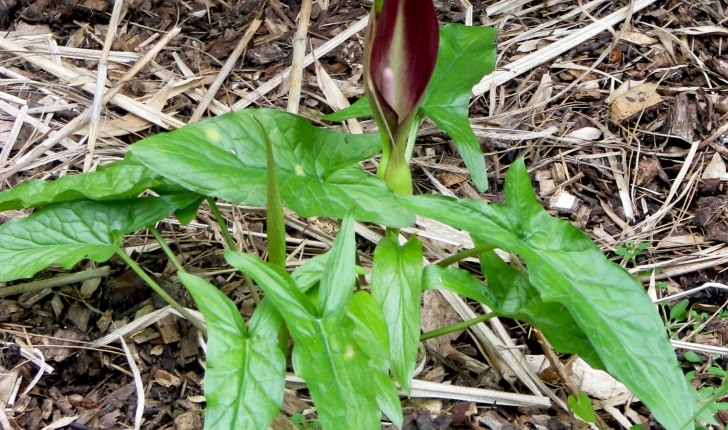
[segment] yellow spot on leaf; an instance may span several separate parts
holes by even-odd
[[[210,142],[217,143],[221,141],[221,136],[219,132],[217,130],[213,129],[208,129],[206,132],[206,137]]]
[[[344,357],[346,360],[350,360],[354,357],[356,353],[354,349],[352,344],[348,344],[350,345],[347,345],[344,353]]]
[[[300,164],[296,164],[295,169],[296,175],[300,176],[304,176],[305,174],[305,173],[302,166]]]

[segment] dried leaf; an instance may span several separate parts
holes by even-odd
[[[634,44],[641,46],[647,46],[652,45],[659,42],[659,40],[645,35],[639,32],[626,31],[622,34],[621,39]]]

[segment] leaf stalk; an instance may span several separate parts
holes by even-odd
[[[139,265],[122,250],[120,248],[115,252],[121,259],[125,261],[130,268],[139,276],[159,295],[170,305],[176,310],[196,328],[197,328],[199,332],[206,336],[207,334],[207,329],[199,320],[194,317],[149,276]]]

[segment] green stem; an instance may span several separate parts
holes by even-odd
[[[474,255],[478,255],[484,252],[489,251],[494,249],[495,247],[491,245],[482,245],[471,249],[467,250],[461,252],[444,259],[437,263],[438,266],[443,267],[447,267],[464,259],[470,257]]]
[[[229,231],[225,220],[216,203],[213,198],[209,197],[206,200],[215,216],[217,221],[220,226],[223,235],[226,241],[227,245],[230,250],[236,250],[235,242],[232,237]]]
[[[357,284],[356,291],[358,291],[366,287],[367,285],[365,276],[361,274],[357,274]],[[362,267],[362,265],[360,257],[358,253],[359,252],[355,253],[355,264],[361,267]]]
[[[132,259],[121,249],[117,249],[116,254],[129,265],[130,268],[139,276],[160,296],[194,326],[204,335],[207,336],[207,331],[200,321],[195,318],[183,307],[176,301],[163,289]]]
[[[497,316],[497,314],[491,312],[470,320],[464,321],[460,323],[448,326],[422,334],[419,341],[422,341],[440,336],[454,332],[466,329],[476,324],[487,321],[489,319]]]
[[[0,297],[2,297],[36,291],[82,282],[90,279],[94,279],[108,276],[110,273],[110,268],[107,266],[97,268],[70,274],[57,276],[52,278],[36,281],[0,288]]]
[[[282,353],[283,353],[284,357],[289,358],[289,331],[284,320],[280,325],[278,331],[278,346]]]
[[[160,245],[165,253],[172,262],[176,268],[178,272],[184,273],[185,271],[181,263],[176,257],[169,246],[155,227],[151,225],[147,227],[153,235]]]
[[[213,198],[209,197],[206,199],[218,223],[219,224],[227,245],[230,250],[234,251],[237,249],[234,241],[226,225],[227,224]],[[256,305],[260,303],[261,299],[256,289],[252,280],[248,275],[243,273],[243,279]]]
[[[251,277],[245,273],[242,273],[243,278],[245,283],[248,288],[252,298],[256,306],[260,304],[261,300],[261,298],[257,290]]]

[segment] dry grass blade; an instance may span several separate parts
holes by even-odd
[[[258,19],[254,19],[250,24],[246,32],[239,42],[212,84],[210,86],[189,120],[189,124],[199,121],[213,99],[219,88],[220,88],[251,40],[262,22]]]
[[[81,75],[66,67],[60,66],[45,57],[25,49],[6,39],[0,38],[0,50],[10,52],[19,57],[55,76],[65,82],[70,82],[81,79]],[[110,102],[165,129],[181,127],[184,123],[162,112],[156,111],[129,97],[121,94],[117,94],[109,100]],[[95,94],[95,85],[88,83],[84,83],[78,87],[91,94]]]
[[[116,331],[109,334],[93,342],[90,346],[96,348],[108,345],[119,340],[122,336],[127,337],[146,328],[165,317],[171,314],[181,317],[170,305],[148,314],[122,327]],[[200,312],[186,308],[187,312],[204,324],[204,318]]]
[[[368,16],[361,19],[347,29],[317,48],[311,53],[306,56],[303,61],[303,67],[306,67],[313,63],[313,56],[320,57],[326,54],[338,46],[352,36],[365,28],[369,18]],[[290,76],[292,68],[290,67],[269,80],[254,91],[233,105],[233,111],[237,111],[246,107],[253,103],[278,86],[282,82]]]
[[[96,79],[96,85],[92,107],[87,144],[87,152],[84,163],[83,172],[91,171],[93,162],[95,146],[98,135],[101,112],[104,106],[104,93],[108,67],[108,58],[115,36],[120,18],[123,2],[123,0],[115,0],[114,6],[111,17],[101,55],[98,65],[98,69]]]
[[[302,81],[303,63],[306,47],[306,41],[308,30],[311,11],[313,0],[303,0],[298,20],[297,29],[293,41],[293,59],[291,68],[288,100],[287,109],[289,113],[297,114],[300,101]],[[326,9],[325,4],[322,8]]]
[[[141,428],[143,417],[145,402],[145,391],[140,372],[132,354],[122,335],[119,340],[126,356],[129,367],[133,376],[137,396],[137,400],[134,423],[134,430],[138,430]]]
[[[629,16],[630,8],[624,7],[602,19],[599,23],[594,23],[563,38],[558,41],[510,63],[504,67],[504,70],[498,70],[482,79],[480,83],[474,86],[472,92],[473,96],[479,96],[548,61],[573,48],[604,31],[606,25],[615,25]],[[652,4],[657,0],[636,0],[634,4],[633,12],[637,12]]]

